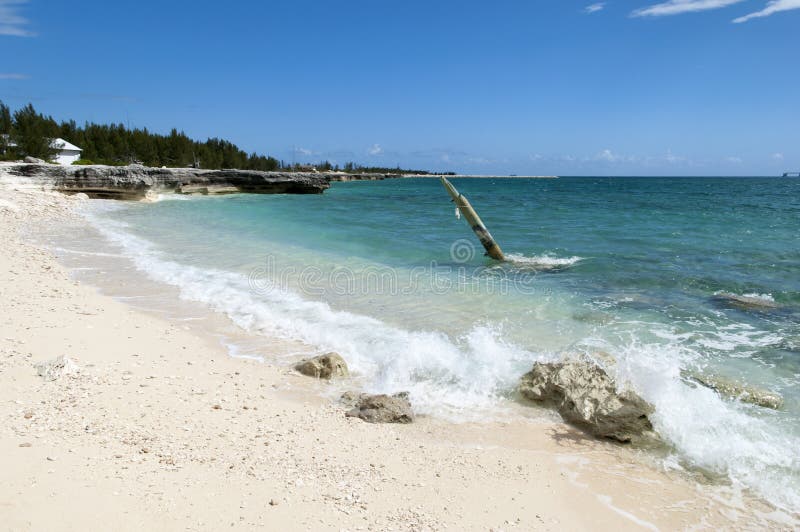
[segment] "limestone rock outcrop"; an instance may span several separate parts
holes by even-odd
[[[329,380],[333,378],[345,377],[349,376],[349,370],[345,361],[338,353],[330,352],[301,362],[295,365],[295,369],[300,373],[304,375],[316,378]]]
[[[777,410],[781,409],[784,403],[783,397],[778,393],[743,384],[724,377],[698,374],[690,374],[689,378],[706,387],[717,391],[720,395],[746,403],[753,404],[758,406]]]
[[[355,394],[347,391],[342,397],[342,401],[354,407],[346,413],[346,417],[357,417],[369,423],[398,423],[405,424],[413,422],[414,417],[407,391],[391,395],[380,394],[376,395],[364,394]]]
[[[85,166],[69,166],[38,164],[17,164],[6,169],[12,175],[29,178],[34,182],[67,194],[84,193],[93,198],[136,200],[144,199],[149,193],[192,193],[207,194],[236,192],[266,194],[286,193],[291,194],[320,194],[330,186],[329,180],[321,174],[292,172],[266,172],[246,170],[209,170],[189,168],[155,168],[138,165],[120,166],[91,165]]]
[[[592,363],[580,361],[569,361],[558,363],[536,363],[530,372],[521,377],[519,391],[523,397],[556,409],[564,420],[596,436],[608,438],[623,442],[652,437],[652,426],[648,417],[654,412],[654,408],[631,390],[618,391],[615,381],[600,367]]]

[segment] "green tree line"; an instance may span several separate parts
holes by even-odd
[[[268,171],[280,169],[280,162],[275,158],[254,153],[248,154],[229,141],[213,138],[201,142],[191,139],[183,132],[173,128],[168,135],[154,133],[146,129],[130,129],[121,124],[106,124],[86,123],[80,127],[74,120],[58,122],[51,117],[37,112],[31,104],[13,112],[0,101],[0,150],[4,159],[14,159],[24,156],[30,156],[46,160],[52,159],[56,152],[51,145],[51,139],[61,138],[82,148],[82,162],[112,165],[122,165],[136,163],[149,166],[196,167],[211,169],[232,168]]]
[[[142,164],[147,166],[194,167],[209,169],[243,169],[267,171],[308,171],[312,165],[302,164],[286,164],[272,157],[254,153],[247,153],[229,141],[213,137],[203,142],[191,139],[183,132],[173,128],[168,135],[151,132],[147,129],[130,129],[121,124],[99,124],[86,122],[81,127],[73,120],[58,122],[52,117],[39,113],[31,103],[13,112],[0,100],[0,160],[14,160],[29,156],[51,161],[57,152],[51,145],[52,139],[61,138],[83,149],[79,164],[100,164],[113,165]],[[360,165],[350,161],[341,167],[328,161],[320,161],[315,168],[319,171],[344,171],[350,173],[428,174],[426,171]]]

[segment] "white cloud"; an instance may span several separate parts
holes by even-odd
[[[669,0],[664,2],[647,7],[634,10],[630,15],[634,17],[675,15],[679,14],[717,9],[725,7],[742,2],[743,0]],[[797,0],[788,0],[792,2]]]
[[[313,154],[312,150],[303,148],[299,148],[295,147],[294,152],[301,155],[308,156]]]
[[[36,35],[25,27],[30,23],[27,19],[20,15],[18,6],[25,4],[28,0],[0,0],[0,35],[28,37]]]
[[[779,12],[797,9],[800,9],[800,0],[770,0],[766,7],[760,11],[756,12],[737,18],[732,21],[735,23],[742,23],[755,18],[766,17]]]
[[[733,157],[727,157],[726,160],[728,163],[737,165],[742,164],[743,160],[739,157],[731,156]]]
[[[616,153],[609,149],[604,149],[591,158],[584,158],[584,162],[600,162],[614,164],[635,164],[645,162],[646,158],[634,155],[628,155]]]
[[[674,164],[683,162],[684,158],[674,155],[671,149],[667,149],[667,153],[664,157],[664,161],[670,164]]]
[[[606,4],[605,2],[599,2],[587,6],[583,9],[584,13],[590,14],[598,12],[604,9]]]
[[[378,144],[374,144],[368,151],[369,155],[376,156],[383,154],[384,151],[382,147]]]
[[[626,157],[622,155],[619,155],[608,149],[605,149],[593,157],[598,161],[604,161],[610,163],[614,163],[629,162],[635,159],[632,157]]]
[[[0,79],[13,80],[22,80],[27,79],[30,77],[29,76],[25,74],[15,73],[0,73]]]
[[[783,153],[778,152],[771,154],[772,159],[776,161],[782,161],[784,160],[784,156]]]
[[[616,156],[608,149],[604,149],[606,150],[601,151],[597,156],[598,159],[605,160],[611,162],[616,161]]]

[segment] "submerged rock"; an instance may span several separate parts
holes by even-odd
[[[726,292],[718,292],[714,294],[714,299],[720,302],[736,307],[747,310],[747,309],[758,310],[775,309],[779,306],[770,295],[746,294],[742,295]]]
[[[54,381],[66,375],[76,373],[79,368],[71,359],[63,355],[52,360],[40,363],[35,365],[38,375],[42,377],[47,381]]]
[[[349,376],[349,372],[348,367],[344,359],[338,354],[334,352],[330,352],[301,362],[295,365],[295,369],[302,374],[308,376],[321,379],[329,379]]]
[[[784,401],[782,396],[777,393],[739,383],[723,377],[696,374],[692,374],[688,376],[698,383],[706,387],[716,391],[721,395],[747,403],[763,407],[777,410],[783,407]]]
[[[604,370],[595,364],[577,361],[570,361],[561,363],[536,363],[531,371],[520,379],[519,390],[523,397],[555,408],[565,420],[594,435],[614,439],[621,442],[629,442],[635,439],[652,436],[652,426],[648,417],[654,412],[654,407],[630,390],[618,391],[614,381]]]
[[[407,392],[403,392],[392,395],[381,394],[377,395],[363,394],[355,394],[347,391],[342,397],[342,401],[354,407],[346,413],[346,417],[357,417],[369,423],[401,423],[405,424],[413,422],[414,418]]]

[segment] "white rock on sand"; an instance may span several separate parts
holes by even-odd
[[[752,510],[771,511],[758,503],[724,495],[724,488],[701,488],[687,478],[647,466],[633,451],[591,439],[555,421],[455,425],[423,417],[410,425],[376,425],[345,417],[345,407],[323,400],[309,391],[318,382],[266,363],[230,358],[214,340],[134,309],[75,282],[48,252],[19,240],[19,229],[73,218],[72,201],[54,194],[3,187],[0,168],[0,199],[20,207],[18,211],[0,209],[0,294],[0,523],[10,530],[217,530],[233,528],[276,530],[533,530],[612,530],[768,527]],[[81,372],[49,382],[38,376],[32,364],[68,353],[80,361]]]
[[[62,355],[54,359],[33,365],[35,366],[38,375],[47,381],[54,381],[59,379],[66,375],[71,375],[77,373],[79,369],[77,364],[73,360],[66,356]]]

